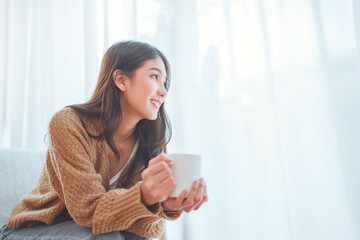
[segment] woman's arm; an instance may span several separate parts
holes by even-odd
[[[161,208],[160,204],[156,204],[150,210],[141,202],[141,193],[140,188],[142,180],[129,189],[114,189],[107,192],[102,183],[102,178],[101,174],[96,172],[94,164],[91,160],[97,156],[90,156],[93,152],[91,141],[82,125],[80,120],[75,113],[70,114],[66,109],[56,114],[52,119],[49,126],[49,134],[50,140],[49,151],[50,157],[47,159],[46,166],[49,173],[51,184],[55,191],[65,204],[71,217],[79,224],[84,226],[91,227],[94,234],[98,234],[127,229],[139,219],[149,217],[157,216],[160,212]],[[161,224],[153,224],[151,229],[144,229],[143,236],[154,232],[157,236],[163,231]]]
[[[179,218],[183,212],[183,210],[166,211],[164,208],[162,203],[161,202],[161,207],[159,215],[159,217],[163,218],[167,220],[173,221]]]
[[[147,217],[139,219],[132,224],[126,231],[129,232],[133,233],[140,236],[152,238],[159,238],[163,235],[163,231],[165,231],[165,220],[156,216],[151,216],[153,217]],[[162,231],[160,232],[152,231],[152,229],[161,229]],[[146,230],[147,235],[144,235],[144,230]]]

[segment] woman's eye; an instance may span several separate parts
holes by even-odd
[[[156,76],[155,80],[158,80],[159,75],[155,74],[151,75],[151,77],[152,77]],[[165,87],[166,89],[167,82],[163,82],[164,89]]]

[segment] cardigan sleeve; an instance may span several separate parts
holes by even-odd
[[[160,210],[159,217],[163,218],[167,220],[173,221],[179,218],[183,212],[183,210],[167,211],[166,212],[163,208],[162,202],[160,205]]]
[[[102,176],[95,171],[94,164],[90,157],[92,139],[89,138],[77,115],[71,114],[63,114],[61,110],[60,112],[54,115],[49,125],[49,150],[50,158],[47,159],[46,165],[50,175],[51,184],[58,195],[64,202],[69,213],[74,220],[79,224],[87,227],[91,227],[93,234],[98,234],[128,229],[138,220],[142,218],[152,217],[150,227],[139,232],[144,236],[160,236],[163,231],[163,224],[159,219],[158,215],[161,207],[159,203],[149,209],[142,203],[140,187],[142,180],[129,189],[119,188],[111,190],[107,192],[102,183]]]
[[[151,216],[153,217],[149,217],[141,218],[134,222],[126,231],[129,232],[133,233],[140,236],[154,238],[158,238],[162,236],[165,229],[165,220],[156,216]],[[162,231],[160,232],[155,232],[157,233],[150,231],[153,229],[162,229]],[[150,233],[145,236],[144,233],[144,229],[146,233]]]
[[[155,229],[160,228],[165,230],[159,238],[166,239],[165,219],[167,220],[171,220],[173,221],[179,218],[183,211],[182,210],[178,211],[164,211],[161,203],[161,208],[160,210],[159,217],[153,217],[155,216],[142,218],[139,219],[127,229],[125,230],[141,236],[142,236],[143,229],[149,229],[147,232],[150,232],[150,228],[151,229]],[[154,235],[152,236],[143,236],[146,237],[158,238],[160,236],[156,236]]]

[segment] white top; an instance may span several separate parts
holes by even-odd
[[[135,144],[131,154],[129,158],[126,163],[120,171],[119,169],[119,172],[110,179],[110,188],[108,189],[112,190],[110,189],[115,189],[117,185],[117,183],[121,175],[121,174],[130,161],[130,160],[135,154],[138,147],[139,140],[138,138]]]

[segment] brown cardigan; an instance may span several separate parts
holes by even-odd
[[[105,148],[105,140],[100,141],[89,137],[84,128],[78,116],[72,108],[64,108],[53,116],[49,125],[49,144],[45,163],[40,177],[35,188],[28,192],[14,207],[7,223],[10,228],[15,229],[43,224],[51,225],[72,219],[82,226],[91,227],[93,234],[99,234],[124,230],[144,237],[166,239],[165,220],[174,220],[180,217],[182,211],[165,212],[160,202],[148,207],[142,203],[141,198],[140,186],[142,182],[141,173],[145,166],[141,163],[130,163],[126,167],[119,181],[118,188],[109,191],[109,162]],[[99,121],[93,117],[84,120],[88,130],[93,134],[100,132]],[[129,186],[123,188],[119,187],[127,176],[130,164],[136,164],[136,171]]]

